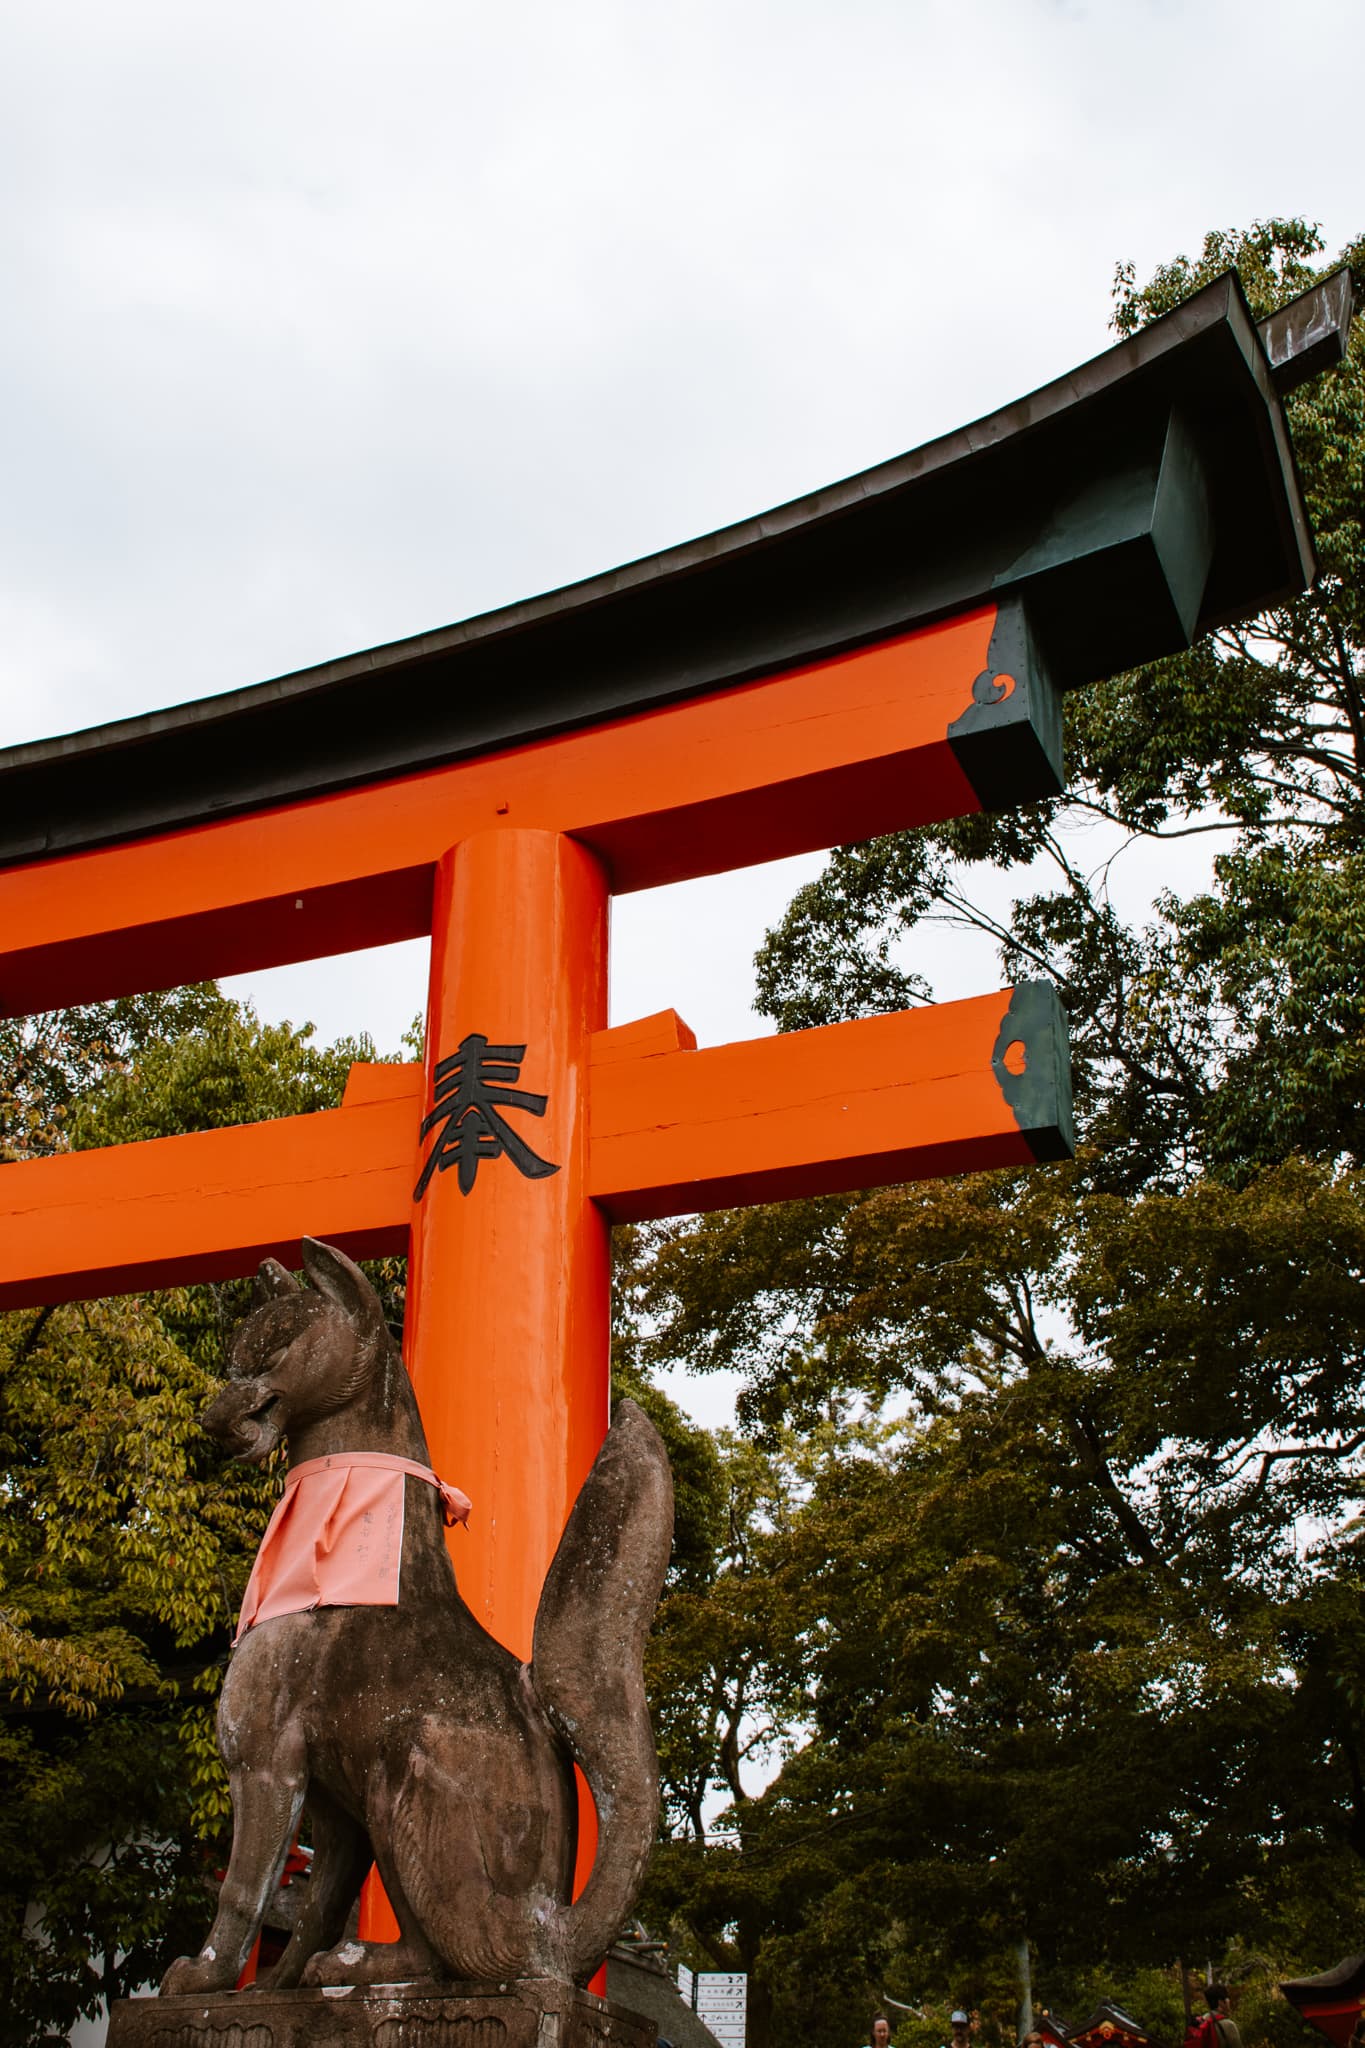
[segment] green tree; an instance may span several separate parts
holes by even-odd
[[[1024,1932],[1054,1974],[1106,1959],[1118,1989],[1130,1974],[1187,1952],[1222,1954],[1236,1939],[1312,1968],[1361,1907],[1361,1721],[1353,1685],[1365,1643],[1359,1546],[1346,1517],[1359,1489],[1358,1435],[1341,1391],[1358,1381],[1365,1328],[1365,1185],[1294,1160],[1235,1191],[1074,1198],[1075,1170],[885,1191],[835,1208],[801,1291],[768,1286],[762,1322],[715,1331],[707,1307],[718,1274],[741,1293],[743,1216],[713,1219],[714,1244],[677,1236],[660,1248],[657,1347],[706,1360],[744,1368],[760,1435],[821,1429],[819,1403],[895,1397],[904,1417],[883,1433],[849,1430],[757,1546],[766,1578],[747,1598],[807,1727],[772,1788],[744,1808],[743,1827],[665,1861],[668,1909],[710,1937],[758,1898],[763,1932],[750,1965],[767,1983],[782,2028],[814,2025],[842,2005],[852,2033],[881,1985],[910,2001],[984,1996]],[[694,1632],[720,1649],[725,1640],[702,1603]],[[1077,1328],[1066,1347],[1049,1330],[1064,1309]],[[1303,1554],[1306,1525],[1337,1531]]]
[[[0,1977],[9,1989],[0,2038],[26,2044],[144,1982],[203,1935],[213,1859],[223,1855],[226,1798],[212,1732],[212,1712],[237,1608],[273,1492],[273,1475],[224,1464],[196,1427],[221,1371],[224,1335],[245,1300],[245,1282],[6,1314],[0,1318],[0,1749],[5,1778],[0,1926]],[[338,1102],[352,1058],[374,1056],[366,1041],[317,1048],[308,1028],[261,1024],[249,1008],[206,986],[10,1023],[0,1035],[0,1130],[11,1161],[71,1146],[93,1146],[327,1108]]]
[[[71,1144],[70,1122],[79,1107],[161,1038],[210,1030],[230,1006],[211,983],[187,988],[0,1021],[0,1158],[11,1160],[47,1155]]]
[[[766,1523],[754,1612],[783,1616],[775,1663],[795,1709],[783,1769],[704,1843],[678,1841],[661,1860],[664,1907],[701,1938],[745,1938],[773,2029],[858,2038],[880,1989],[925,2010],[926,2043],[947,1999],[1009,2005],[1013,1947],[1027,1935],[1044,1997],[1143,1984],[1180,1955],[1272,1951],[1286,1967],[1319,1968],[1348,1946],[1362,1902],[1365,1602],[1354,1508],[1365,1471],[1362,1124],[1365,585],[1365,338],[1358,327],[1347,364],[1293,396],[1288,409],[1323,566],[1315,591],[1261,619],[1067,701],[1068,799],[836,850],[759,952],[760,1002],[785,1030],[926,999],[910,948],[924,920],[946,920],[994,939],[1009,978],[1046,972],[1060,987],[1072,1027],[1082,1148],[1076,1165],[722,1216],[653,1233],[639,1282],[652,1357],[744,1372],[741,1420],[769,1454],[836,1408],[890,1433],[848,1446],[804,1478],[785,1518]],[[1323,244],[1304,222],[1273,221],[1207,242],[1139,289],[1129,269],[1117,276],[1115,326],[1127,334],[1233,264],[1259,317],[1310,282]],[[1124,922],[1092,850],[1099,822],[1110,850],[1176,836],[1220,846],[1208,888],[1161,898],[1146,926]],[[1001,915],[978,885],[995,870],[1017,877],[1018,899]]]
[[[1137,1187],[1164,1176],[1175,1186],[1199,1168],[1236,1171],[1300,1148],[1315,1153],[1359,1138],[1361,1114],[1360,856],[1365,848],[1365,726],[1360,705],[1365,659],[1365,323],[1356,322],[1347,362],[1292,394],[1287,408],[1321,569],[1314,590],[1258,619],[1208,636],[1191,650],[1070,696],[1065,705],[1067,796],[1003,817],[976,817],[836,850],[821,877],[801,891],[759,954],[759,1003],[785,1029],[924,1000],[928,989],[904,962],[912,932],[926,919],[965,927],[996,941],[1009,974],[1046,973],[1058,984],[1069,1014],[1080,1112],[1095,1146],[1092,1171],[1113,1187]],[[1234,265],[1258,318],[1311,282],[1322,239],[1302,221],[1272,221],[1240,234],[1210,234],[1198,260],[1177,259],[1140,291],[1127,267],[1117,274],[1115,327],[1125,335]],[[1219,845],[1212,888],[1185,901],[1164,897],[1149,929],[1124,924],[1108,891],[1112,864],[1136,844],[1182,838]],[[1028,890],[1003,917],[986,907],[978,882],[992,870],[1016,874]],[[1109,860],[1093,870],[1095,825],[1113,834]],[[1365,274],[1365,240],[1340,257]]]

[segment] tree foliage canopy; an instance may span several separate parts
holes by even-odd
[[[1289,606],[1066,700],[1067,797],[1003,817],[972,818],[835,850],[759,951],[760,1004],[786,1030],[927,1000],[913,939],[932,920],[989,937],[1010,980],[1045,973],[1061,990],[1072,1034],[1081,1147],[1075,1164],[721,1215],[654,1231],[636,1251],[641,1357],[743,1374],[739,1422],[775,1474],[751,1521],[745,1606],[761,1617],[747,1687],[788,1704],[771,1737],[776,1776],[737,1788],[713,1739],[708,1830],[679,1824],[655,1871],[656,1903],[714,1962],[756,1974],[762,2027],[859,2037],[882,1990],[927,2014],[899,2030],[928,2048],[950,2002],[984,2002],[1012,2025],[1015,1946],[1029,1940],[1040,1994],[1055,2005],[1142,1985],[1178,1958],[1270,1953],[1286,1968],[1321,1969],[1352,1945],[1365,1892],[1365,1523],[1354,1520],[1365,1474],[1365,724],[1365,335],[1357,325],[1347,363],[1293,395],[1287,409],[1320,551],[1318,585]],[[1320,275],[1321,237],[1301,221],[1273,221],[1207,241],[1142,285],[1120,268],[1113,325],[1127,335],[1233,265],[1259,318]],[[1187,841],[1193,882],[1134,923],[1114,882],[1145,843]],[[733,1554],[717,1549],[714,1601],[732,1604]],[[719,1683],[699,1656],[693,1687]],[[1284,2027],[1269,2007],[1250,2031]]]
[[[223,1463],[196,1424],[221,1375],[224,1337],[247,1299],[244,1282],[0,1315],[0,1698],[0,1752],[5,1772],[0,1975],[8,1990],[0,2037],[22,2044],[65,2029],[76,2016],[157,1976],[170,1955],[199,1943],[210,1905],[205,1885],[224,1849],[225,1797],[211,1715],[242,1590],[274,1493],[273,1475]],[[206,986],[38,1017],[0,1026],[0,1142],[11,1159],[328,1108],[338,1102],[352,1058],[374,1055],[365,1043],[316,1048],[309,1030],[261,1024],[249,1009]]]

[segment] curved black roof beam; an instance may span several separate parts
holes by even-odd
[[[877,640],[985,601],[1020,598],[1039,661],[1057,687],[1069,689],[1182,647],[1209,627],[1254,613],[1303,589],[1314,575],[1312,546],[1279,395],[1342,354],[1351,315],[1350,277],[1341,271],[1258,328],[1231,271],[1159,321],[1026,398],[925,446],[759,516],[532,600],[246,688],[0,753],[0,865],[82,849],[409,772],[649,708]]]

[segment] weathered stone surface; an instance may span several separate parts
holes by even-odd
[[[528,1978],[501,1984],[420,1984],[215,1994],[209,1997],[147,1996],[116,2002],[110,2016],[108,2048],[656,2048],[655,2024],[623,2007],[554,1979]]]
[[[674,1975],[657,1954],[645,1953],[624,1939],[610,1950],[607,1961],[607,1994],[613,2002],[652,2024],[661,2040],[672,2043],[672,2048],[721,2048],[714,2034],[682,1998]]]
[[[218,1732],[234,1803],[234,1843],[214,1925],[198,1955],[173,1962],[162,1984],[168,1998],[206,1998],[236,1985],[276,1889],[279,1869],[306,1806],[314,1858],[304,1903],[266,1988],[547,1978],[586,1982],[632,1908],[655,1837],[658,1805],[657,1768],[643,1680],[643,1648],[668,1560],[673,1509],[667,1458],[657,1432],[636,1404],[623,1400],[572,1511],[541,1593],[529,1666],[483,1629],[459,1595],[444,1537],[442,1499],[429,1479],[427,1444],[408,1377],[370,1282],[342,1253],[305,1239],[306,1288],[273,1260],[261,1266],[255,1309],[233,1335],[228,1383],[203,1417],[204,1428],[240,1459],[256,1463],[285,1441],[291,1466],[368,1457],[405,1466],[403,1509],[383,1527],[402,1530],[396,1605],[316,1592],[320,1605],[276,1608],[247,1629],[233,1652],[219,1705]],[[370,1862],[376,1862],[401,1932],[395,1944],[347,1937],[347,1923]],[[576,1825],[575,1763],[583,1771],[600,1819],[597,1855],[586,1887],[573,1897]],[[232,2041],[220,2048],[269,2048],[269,2043]]]

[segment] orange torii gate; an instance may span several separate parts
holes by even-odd
[[[702,1051],[673,1012],[606,1029],[609,896],[1057,792],[1062,786],[1059,691],[1143,661],[1304,587],[1313,562],[1278,395],[1340,351],[1350,318],[1349,283],[1333,279],[1258,331],[1230,275],[1145,332],[1000,414],[795,505],[551,596],[263,686],[0,755],[0,1014],[17,1014],[432,934],[426,1067],[357,1066],[337,1111],[17,1164],[0,1177],[0,1307],[17,1307],[248,1272],[267,1253],[292,1262],[304,1232],[362,1255],[411,1249],[406,1353],[438,1470],[471,1492],[477,1512],[457,1557],[463,1596],[498,1637],[525,1656],[544,1572],[607,1423],[609,1223],[1065,1156],[1071,1143],[1064,1025],[1055,994],[1041,983],[932,1008]]]

